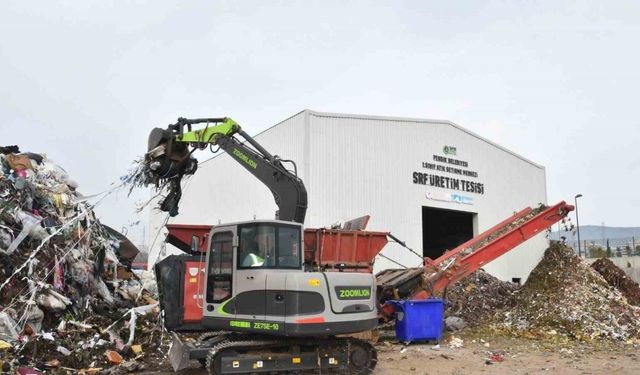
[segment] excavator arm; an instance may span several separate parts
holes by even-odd
[[[181,197],[181,189],[180,182],[183,176],[193,174],[197,169],[197,160],[191,156],[195,150],[216,146],[225,151],[244,168],[269,188],[279,209],[277,219],[304,223],[307,205],[307,193],[303,182],[297,175],[297,167],[293,161],[283,160],[276,155],[272,155],[254,139],[242,130],[236,122],[229,118],[213,118],[193,119],[179,118],[176,124],[169,125],[166,129],[158,128],[153,129],[149,136],[148,151],[145,158],[146,166],[153,181],[158,185],[166,181],[169,185],[169,192],[159,207],[174,217],[178,212],[178,204]],[[193,130],[193,125],[206,124],[205,128]],[[294,171],[288,170],[283,163],[293,164]]]

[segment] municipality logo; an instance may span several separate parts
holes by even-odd
[[[444,146],[443,149],[444,154],[449,155],[455,155],[457,154],[457,150],[456,147],[450,146]]]

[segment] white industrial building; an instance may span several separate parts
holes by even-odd
[[[299,175],[303,180],[308,192],[308,206],[305,227],[324,227],[365,215],[372,215],[367,230],[389,231],[415,250],[433,258],[471,237],[491,227],[522,208],[546,202],[545,168],[449,121],[362,115],[326,113],[304,110],[258,134],[254,137],[271,153],[296,161]],[[214,224],[252,219],[272,219],[277,208],[270,191],[229,156],[222,153],[200,164],[198,171],[184,185],[179,215],[169,223],[196,224]],[[503,280],[526,279],[548,245],[543,233],[484,267],[487,271]],[[390,243],[381,253],[404,265],[415,267],[421,261],[413,254],[396,244]],[[167,215],[156,211],[151,216],[149,233],[156,233]],[[375,271],[397,267],[386,259],[377,258]],[[157,254],[161,238],[153,245],[153,234],[148,242]]]

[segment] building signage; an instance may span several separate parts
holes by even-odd
[[[468,205],[473,205],[473,201],[474,201],[473,197],[463,195],[458,193],[440,192],[426,192],[425,195],[427,199],[436,201],[451,202]]]
[[[413,183],[423,185],[436,187],[451,190],[482,195],[485,193],[485,184],[471,179],[478,179],[479,173],[471,169],[468,162],[460,159],[434,154],[431,160],[422,162],[422,168],[428,170],[428,172],[418,171],[414,171],[412,175]],[[452,146],[443,146],[443,152],[448,155],[457,155],[457,148]],[[459,200],[465,200],[461,198],[455,197]],[[449,201],[456,201],[453,198]],[[461,195],[458,197],[465,197]]]

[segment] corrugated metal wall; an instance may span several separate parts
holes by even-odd
[[[309,204],[306,227],[321,227],[367,214],[371,215],[369,229],[390,231],[419,252],[422,246],[422,205],[477,213],[476,233],[481,232],[522,207],[546,203],[545,170],[448,122],[330,114],[304,111],[299,114],[255,137],[271,152],[295,161],[309,193]],[[178,223],[212,223],[244,220],[254,218],[271,218],[277,208],[268,190],[225,154],[204,163],[186,186],[180,216],[172,221]],[[444,145],[454,146],[458,149],[455,158],[469,162],[469,169],[479,173],[477,181],[485,184],[485,195],[463,193],[473,198],[473,205],[427,200],[426,192],[443,193],[444,189],[412,183],[412,171],[431,173],[420,166],[423,161],[431,162],[434,154],[441,155]],[[487,266],[486,270],[502,279],[525,278],[540,258],[546,246],[545,237],[539,236]],[[389,244],[383,253],[408,267],[421,263],[418,258],[397,245]],[[377,271],[393,265],[381,258],[376,265]],[[150,219],[158,226],[157,214]]]

